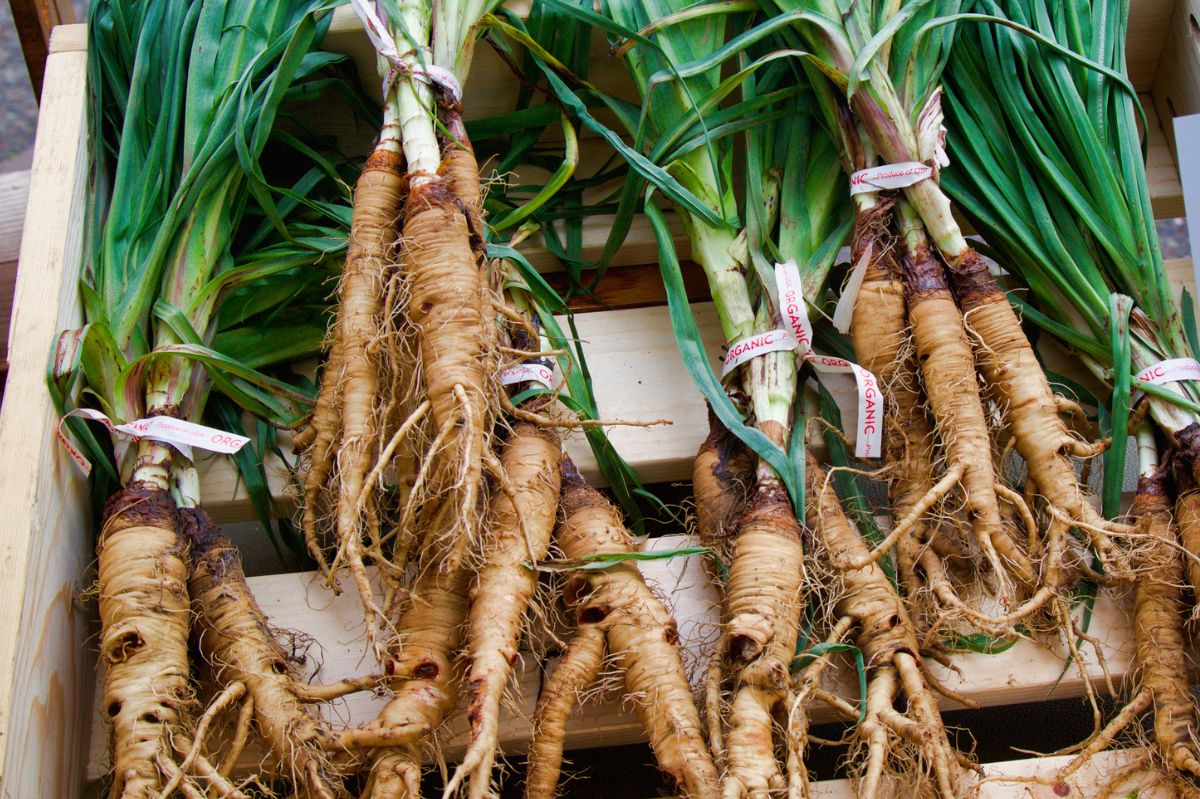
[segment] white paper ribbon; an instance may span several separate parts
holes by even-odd
[[[878,386],[878,381],[872,372],[854,363],[843,359],[820,355],[810,355],[810,360],[817,372],[828,373],[851,373],[855,376],[858,402],[858,411],[855,455],[859,458],[879,458],[882,454],[883,398]]]
[[[451,71],[439,66],[422,67],[418,64],[406,62],[384,23],[369,0],[351,0],[351,4],[375,49],[392,66],[383,82],[383,94],[385,98],[398,75],[404,74],[428,84],[437,86],[449,95],[454,102],[460,102],[462,98],[462,88],[456,77]]]
[[[797,351],[801,364],[807,360],[818,372],[854,374],[858,398],[858,413],[856,443],[856,458],[878,458],[882,453],[883,398],[876,378],[869,370],[846,360],[815,354],[812,350],[813,328],[807,313],[801,277],[794,260],[774,265],[782,328],[742,339],[731,346],[723,361],[722,380],[739,366],[752,359],[768,353],[793,349]],[[867,262],[868,253],[860,261],[860,265]],[[859,276],[858,285],[863,281]]]
[[[851,177],[850,188],[851,195],[887,190],[902,189],[916,184],[933,176],[933,168],[920,162],[904,162],[900,163],[875,167],[854,172]]]
[[[806,304],[803,293],[803,283],[794,259],[784,263],[775,265],[775,274],[779,308],[783,323],[787,326],[795,340],[801,357],[805,356],[812,350],[813,328],[807,313]]]
[[[787,329],[776,329],[770,331],[749,336],[734,343],[727,352],[723,362],[722,380],[738,367],[754,358],[775,352],[797,350],[797,343]]]
[[[1137,381],[1154,385],[1161,385],[1188,380],[1200,380],[1200,362],[1190,358],[1179,358],[1166,360],[1155,364],[1145,369],[1137,375]]]
[[[127,442],[145,438],[170,444],[188,459],[192,459],[192,447],[224,454],[234,454],[249,442],[249,438],[191,422],[164,416],[151,417],[122,424],[115,424],[103,413],[90,409],[75,409],[67,414],[60,420],[57,431],[58,438],[72,459],[85,475],[90,474],[92,466],[86,457],[69,441],[62,428],[68,418],[75,417],[101,422],[116,438],[121,445],[116,453],[118,462],[122,459]]]
[[[500,383],[505,386],[526,382],[536,382],[549,389],[553,389],[553,370],[546,366],[534,363],[521,363],[508,368],[500,373]]]

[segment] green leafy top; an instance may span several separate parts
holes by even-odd
[[[1095,372],[1109,380],[1117,357],[1113,339],[1128,335],[1134,371],[1162,359],[1196,355],[1163,267],[1150,201],[1138,121],[1141,109],[1124,73],[1128,2],[1092,3],[1085,0],[979,0],[989,17],[962,30],[946,79],[948,118],[955,130],[950,139],[953,165],[942,175],[945,187],[985,236],[1000,263],[1030,288],[1031,297],[1018,301],[1030,319],[1083,354]],[[1171,432],[1195,420],[1200,394],[1193,383],[1143,387],[1157,396],[1155,416]],[[1114,322],[1112,294],[1131,298],[1134,307],[1128,326]],[[1168,406],[1168,401],[1190,409],[1190,414]]]
[[[262,371],[283,361],[317,352],[324,326],[319,308],[323,282],[344,246],[349,200],[337,166],[295,138],[274,129],[284,103],[307,98],[330,84],[319,73],[341,57],[314,51],[333,3],[274,4],[268,9],[250,0],[134,3],[123,0],[101,0],[90,7],[88,74],[93,177],[86,238],[88,261],[82,281],[86,326],[62,335],[51,378],[52,395],[62,412],[74,403],[74,385],[82,378],[86,398],[118,422],[163,409],[187,418],[200,418],[211,383],[243,407],[282,427],[297,422],[310,402],[310,394]],[[279,152],[292,151],[285,186],[270,186],[259,161],[271,140]],[[113,475],[103,448],[81,423],[71,426],[89,451]],[[262,330],[280,324],[290,330],[289,347],[271,346]]]

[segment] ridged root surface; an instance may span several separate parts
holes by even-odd
[[[373,781],[369,799],[390,799],[404,795],[386,792],[403,784],[392,779],[387,764],[403,763],[409,751],[423,738],[436,730],[456,705],[458,681],[454,658],[462,642],[468,604],[468,594],[471,576],[467,569],[459,569],[447,574],[430,567],[414,584],[407,605],[398,622],[400,641],[386,666],[392,698],[376,718],[363,727],[345,731],[339,736],[340,745],[352,749],[370,748],[372,761],[388,778]]]
[[[1200,759],[1197,747],[1200,740],[1200,724],[1190,690],[1183,629],[1185,613],[1180,587],[1184,581],[1181,557],[1176,547],[1176,529],[1172,523],[1170,502],[1160,479],[1142,478],[1130,513],[1138,520],[1140,531],[1149,537],[1150,545],[1143,553],[1135,588],[1135,640],[1142,687],[1150,691],[1153,699],[1155,742],[1160,755],[1172,771],[1200,779]]]
[[[574,579],[567,594],[582,599],[576,621],[582,625],[603,623],[609,651],[624,674],[626,695],[633,701],[659,767],[688,799],[715,799],[719,794],[717,772],[702,735],[700,720],[680,654],[680,639],[672,614],[652,592],[633,563],[623,562],[604,570],[586,572]],[[563,462],[563,486],[560,502],[563,518],[557,529],[557,541],[568,559],[634,551],[637,547],[616,509],[601,494],[588,486],[566,457]]]
[[[888,484],[893,523],[907,518],[934,486],[934,466],[932,460],[933,429],[921,392],[915,359],[906,344],[908,336],[907,304],[902,280],[890,249],[895,243],[887,233],[888,208],[884,207],[859,215],[853,240],[854,260],[870,257],[856,301],[850,328],[857,360],[877,377],[885,398],[884,461],[891,471]],[[920,581],[916,565],[925,546],[931,543],[940,556],[958,555],[944,535],[936,535],[922,519],[913,524],[908,535],[897,541],[894,549],[907,592],[919,594]]]
[[[484,542],[484,562],[471,589],[467,634],[469,718],[472,733],[468,749],[446,793],[450,793],[462,778],[470,774],[470,797],[481,797],[487,792],[498,742],[502,698],[516,661],[525,615],[537,589],[537,573],[526,566],[526,562],[543,560],[548,552],[559,502],[561,445],[558,434],[521,421],[515,425],[499,461],[511,495],[505,490],[494,490]]]
[[[525,799],[552,799],[556,796],[560,776],[567,723],[581,698],[597,679],[606,655],[605,629],[603,621],[597,624],[580,624],[568,644],[568,648],[543,686],[537,704],[527,759]]]
[[[309,551],[327,573],[330,568],[322,550],[329,536],[321,521],[329,503],[333,511],[333,537],[343,562],[350,570],[364,608],[368,640],[377,653],[383,653],[380,630],[382,612],[377,608],[363,562],[364,510],[360,502],[381,429],[376,407],[386,370],[375,344],[382,326],[381,311],[404,198],[403,158],[381,146],[370,155],[356,184],[352,220],[329,361],[323,371],[321,385],[308,434],[309,465],[304,477],[303,531]]]
[[[863,568],[839,570],[840,594],[835,606],[836,616],[851,619],[855,642],[867,667],[866,719],[858,726],[857,739],[866,751],[855,759],[862,765],[858,789],[859,799],[870,799],[879,795],[886,767],[896,762],[907,763],[907,772],[899,775],[908,783],[921,786],[918,795],[957,799],[961,778],[959,756],[949,741],[934,696],[922,670],[916,630],[900,597],[879,564],[873,563]],[[807,518],[835,567],[841,557],[862,558],[868,551],[866,543],[847,517],[822,468],[809,453],[807,462],[808,506]],[[919,761],[897,757],[901,743],[918,753]],[[906,709],[902,714],[895,706],[902,691]]]
[[[977,340],[977,364],[1005,414],[1005,421],[1039,495],[1068,518],[1089,524],[1087,531],[1103,560],[1106,573],[1117,578],[1130,576],[1127,560],[1104,531],[1108,525],[1088,501],[1077,479],[1074,465],[1069,456],[1086,452],[1089,446],[1073,438],[1059,412],[1059,405],[1036,355],[1009,301],[978,254],[971,249],[952,270],[955,292],[970,328]]]
[[[438,178],[411,191],[406,207],[403,262],[409,290],[408,317],[416,327],[425,394],[431,404],[433,424],[439,432],[450,431],[442,446],[429,453],[432,497],[416,521],[426,540],[425,551],[436,544],[438,557],[446,570],[457,568],[472,538],[480,527],[483,453],[488,445],[493,420],[487,385],[494,345],[483,311],[491,309],[486,275],[474,246],[480,233],[473,231],[466,208],[446,178]]]
[[[709,415],[709,434],[699,448],[693,467],[693,495],[695,500],[696,520],[702,545],[712,548],[724,556],[732,542],[737,516],[744,501],[747,488],[753,477],[753,458],[740,441],[723,427],[710,410]]]
[[[110,796],[116,799],[154,799],[167,781],[158,760],[174,758],[172,739],[189,737],[191,694],[189,685],[188,644],[190,613],[187,585],[187,542],[179,535],[177,511],[170,497],[161,490],[133,485],[118,492],[107,503],[99,544],[99,606],[101,621],[100,658],[105,671],[103,710],[111,725],[110,744],[114,775]]]
[[[284,774],[304,796],[335,797],[334,782],[325,777],[329,766],[325,753],[333,738],[320,719],[303,704],[296,693],[294,679],[284,651],[272,633],[267,620],[247,585],[238,550],[202,510],[182,509],[180,513],[183,528],[191,544],[192,569],[189,584],[196,621],[194,633],[200,651],[212,669],[213,676],[221,685],[243,682],[252,700],[256,729],[280,763]]]
[[[801,617],[801,592],[804,575],[804,555],[800,529],[786,494],[779,485],[757,487],[738,523],[725,595],[727,655],[738,682],[766,689],[777,689],[787,684]]]
[[[994,467],[992,446],[975,369],[974,355],[964,327],[963,318],[946,284],[941,266],[924,247],[919,247],[905,263],[904,276],[910,322],[926,393],[939,437],[944,448],[948,467],[960,466],[963,470],[961,485],[968,520],[999,581],[1010,572],[1024,588],[1032,588],[1037,581],[1032,564],[1004,526],[997,491],[1000,478]]]

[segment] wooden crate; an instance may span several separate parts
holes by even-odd
[[[79,797],[90,774],[103,768],[103,745],[94,734],[95,610],[84,596],[94,577],[94,531],[84,481],[53,441],[57,421],[43,382],[55,333],[81,322],[77,289],[86,185],[85,138],[85,37],[82,25],[56,28],[47,65],[11,329],[10,370],[0,424],[0,674],[0,797]],[[593,371],[606,377],[597,383],[599,405],[606,418],[672,419],[672,427],[615,430],[614,443],[648,481],[687,479],[693,454],[705,431],[703,405],[680,364],[650,271],[640,268],[656,258],[649,228],[638,224],[623,249],[619,263],[627,266],[609,299],[614,306],[646,305],[581,315],[579,321]],[[1129,41],[1132,78],[1150,112],[1151,187],[1157,217],[1182,215],[1182,194],[1163,114],[1200,113],[1200,57],[1194,32],[1200,0],[1133,0],[1135,19]],[[251,578],[251,584],[274,623],[312,632],[325,651],[323,681],[362,669],[354,600],[332,598],[306,573]],[[1053,685],[1056,698],[1077,696],[1100,675],[1094,665],[1085,674],[1060,676],[1061,657],[1023,643],[1001,656],[966,655],[971,685],[945,674],[951,685],[984,704],[1001,705],[1045,699]],[[692,641],[711,634],[713,594],[692,563],[672,561],[645,569],[670,594]],[[642,738],[635,719],[615,704],[592,706],[572,722],[568,748],[627,743]],[[202,464],[205,504],[221,522],[249,521],[254,515],[227,461],[212,459]],[[479,114],[509,108],[513,90],[497,60],[482,53],[467,89],[467,107]],[[1091,629],[1100,636],[1114,678],[1128,674],[1132,637],[1119,609],[1105,601]],[[353,16],[340,9],[326,41],[327,47],[352,54],[373,85],[373,56]],[[1080,797],[1132,754],[1106,753],[1067,793]],[[991,764],[988,772],[996,776],[1051,775],[1061,762],[1050,760]],[[595,81],[620,91],[626,80],[597,37]],[[994,781],[983,788],[983,796],[1064,796]],[[528,735],[524,720],[514,717],[504,731],[506,751],[517,752]],[[522,678],[522,705],[528,710],[536,699],[537,666],[531,662]],[[593,254],[604,240],[606,221],[590,221],[586,245]],[[597,477],[590,454],[580,441],[568,446],[590,477]],[[360,698],[343,709],[353,720],[370,716],[372,700]],[[289,506],[283,475],[276,463],[272,481],[283,513]],[[848,785],[835,781],[819,785],[818,797],[850,796]],[[1189,262],[1170,264],[1180,284],[1192,282]],[[701,309],[701,327],[718,343],[712,311]],[[1141,797],[1171,795],[1161,786],[1142,791]],[[550,268],[551,258],[534,252],[533,261]],[[359,131],[360,146],[370,134]]]

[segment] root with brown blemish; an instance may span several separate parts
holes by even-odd
[[[1191,694],[1184,650],[1183,620],[1185,613],[1180,593],[1185,571],[1175,543],[1177,532],[1173,522],[1165,470],[1141,476],[1131,512],[1141,532],[1157,542],[1140,550],[1139,576],[1135,584],[1134,626],[1139,687],[1133,698],[1056,777],[1061,782],[1084,765],[1093,755],[1109,747],[1121,733],[1139,720],[1146,711],[1153,709],[1154,760],[1169,774],[1182,796],[1200,796],[1200,718]]]
[[[334,586],[336,566],[343,562],[350,570],[362,602],[369,643],[378,655],[385,651],[380,626],[385,620],[375,601],[363,560],[364,514],[359,501],[381,431],[376,404],[387,377],[375,344],[380,327],[387,276],[404,199],[403,157],[382,144],[369,157],[356,185],[353,215],[330,355],[310,425],[309,466],[304,478],[303,532],[309,549]],[[322,545],[328,537],[337,544],[338,556],[333,564],[327,564]],[[322,515],[326,509],[333,514],[331,534],[322,528]]]
[[[546,558],[556,517],[560,484],[561,443],[557,434],[524,422],[516,424],[497,465],[497,479],[509,489],[495,492],[484,541],[483,564],[471,589],[467,641],[470,740],[466,754],[445,789],[444,796],[452,796],[464,779],[469,779],[469,797],[481,799],[488,791],[499,740],[501,701],[515,662],[525,615],[537,589],[537,573],[526,565]]]
[[[715,799],[719,794],[717,773],[706,746],[679,650],[679,637],[672,615],[652,593],[633,562],[619,562],[606,569],[588,571],[572,576],[566,594],[576,603],[576,621],[581,630],[572,644],[579,648],[563,661],[573,666],[554,687],[554,694],[540,703],[531,750],[536,755],[532,771],[536,780],[527,785],[527,798],[552,796],[561,757],[562,734],[569,708],[583,680],[599,669],[599,636],[588,629],[602,629],[607,647],[624,677],[625,697],[633,702],[661,770],[673,780],[683,796],[693,799]],[[601,494],[588,486],[568,458],[562,457],[561,519],[556,537],[565,557],[571,560],[633,551],[636,546],[616,510]]]
[[[867,751],[854,759],[863,764],[858,780],[858,796],[862,799],[878,797],[886,770],[893,765],[901,769],[900,779],[917,787],[917,795],[954,799],[960,794],[962,778],[961,755],[950,743],[931,688],[923,671],[916,632],[903,602],[880,567],[873,563],[860,569],[838,568],[840,591],[834,610],[842,619],[838,625],[852,631],[852,640],[862,653],[868,680],[865,720],[857,727],[856,742]],[[824,555],[835,567],[844,556],[861,561],[868,549],[860,534],[853,528],[822,468],[809,453],[806,474],[809,502],[805,517],[820,541]],[[896,708],[902,694],[904,713]]]
[[[243,685],[252,709],[255,727],[281,765],[283,776],[294,786],[299,795],[316,799],[332,799],[340,794],[340,777],[327,756],[334,737],[319,717],[306,706],[284,652],[270,630],[266,618],[249,590],[237,548],[218,530],[205,512],[194,509],[179,510],[183,529],[191,545],[191,567],[189,585],[196,621],[193,633],[198,646],[219,685]]]
[[[419,761],[414,754],[421,739],[433,733],[453,710],[457,697],[459,675],[453,659],[462,641],[468,606],[468,592],[472,575],[467,568],[461,568],[447,574],[436,568],[428,568],[415,583],[406,601],[406,607],[396,625],[400,636],[387,665],[392,698],[376,718],[362,727],[343,731],[337,736],[335,746],[353,750],[370,749],[367,754],[372,764],[367,799],[400,799],[408,795],[415,770],[419,776]]]
[[[113,799],[155,799],[176,770],[172,740],[189,737],[190,711],[194,701],[190,685],[187,647],[190,617],[187,581],[187,540],[179,533],[176,507],[167,493],[153,483],[135,481],[108,500],[99,541],[99,605],[101,622],[100,659],[105,669],[103,707],[111,726],[110,743],[114,777],[109,796]],[[151,450],[169,460],[166,448],[143,439],[138,455],[149,458]]]

